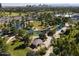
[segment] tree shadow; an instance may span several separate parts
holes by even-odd
[[[14,50],[25,49],[26,47],[26,45],[24,44],[21,45],[16,47],[15,46]]]

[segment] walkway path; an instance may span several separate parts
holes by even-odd
[[[48,48],[51,44],[52,37],[46,35],[47,39],[44,43],[46,48]]]
[[[15,39],[16,41],[15,36],[13,36],[9,38],[6,42],[7,45],[8,43],[14,41]]]
[[[51,46],[51,48],[50,46],[48,50],[47,50],[45,55],[43,56],[49,56],[51,52],[52,54],[53,50],[53,46]]]

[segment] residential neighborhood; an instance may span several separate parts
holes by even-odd
[[[35,6],[36,5],[30,6],[32,5],[27,5],[24,7],[2,7],[1,5],[0,10],[0,56],[78,56],[79,54],[79,11],[77,11],[78,7],[52,7],[48,5],[49,6],[45,5],[41,5]]]

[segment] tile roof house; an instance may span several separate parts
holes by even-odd
[[[43,41],[41,39],[37,38],[32,42],[31,48],[34,48],[38,46],[43,44]]]

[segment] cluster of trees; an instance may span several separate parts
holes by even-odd
[[[10,54],[6,52],[6,45],[5,47],[4,42],[2,38],[1,37],[0,35],[0,56],[10,56]]]
[[[53,48],[54,46],[53,52],[54,53],[50,55],[54,55],[67,56],[78,56],[79,54],[79,31],[77,27],[76,27],[74,28],[73,28],[69,30],[68,30],[67,34],[65,33],[60,39],[56,39],[52,42]],[[78,24],[78,26],[79,26],[79,25]],[[65,36],[65,34],[66,34],[66,35]]]

